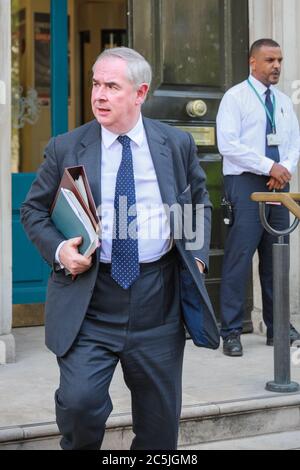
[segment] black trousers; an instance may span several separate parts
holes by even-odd
[[[273,273],[272,248],[277,239],[265,231],[260,220],[258,203],[251,201],[250,197],[253,192],[268,192],[266,184],[270,178],[249,173],[236,176],[224,176],[225,195],[232,202],[234,210],[234,224],[229,230],[226,241],[222,275],[220,300],[222,325],[221,334],[224,339],[233,331],[241,332],[245,306],[245,296],[254,253],[258,249],[259,261],[259,272],[262,291],[263,311],[263,318],[267,328],[267,337],[273,337]],[[267,205],[266,210],[267,220],[272,227],[278,230],[289,228],[289,212],[284,206]],[[290,190],[287,186],[285,191]],[[285,241],[288,243],[288,236]]]
[[[63,449],[99,449],[102,443],[106,421],[113,408],[109,393],[109,388],[118,360],[121,364],[125,382],[131,393],[132,401],[132,413],[134,437],[131,448],[148,450],[155,449],[173,450],[177,448],[178,428],[181,409],[182,369],[185,336],[181,316],[179,292],[178,263],[176,255],[173,251],[157,262],[141,265],[141,275],[131,288],[126,291],[117,285],[110,275],[110,266],[100,263],[97,281],[91,302],[80,332],[70,351],[62,358],[57,358],[60,369],[60,385],[55,395],[57,423],[62,436],[61,445]]]

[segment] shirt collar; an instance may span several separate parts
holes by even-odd
[[[140,147],[142,146],[144,139],[144,128],[143,123],[142,116],[140,113],[139,119],[136,125],[128,132],[126,134],[132,141]],[[107,149],[116,141],[120,134],[116,134],[110,131],[104,127],[102,125],[102,140],[104,145]]]
[[[265,95],[266,92],[268,88],[263,83],[258,80],[252,75],[250,75],[249,78],[250,81],[253,85],[257,91],[260,95]],[[270,85],[269,89],[270,89],[273,94],[275,90],[275,89],[273,85]]]

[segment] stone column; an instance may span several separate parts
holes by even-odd
[[[281,90],[293,99],[296,112],[300,123],[300,64],[298,58],[298,53],[300,46],[300,38],[298,32],[298,24],[300,17],[300,2],[296,0],[249,0],[249,17],[250,43],[260,38],[268,37],[274,39],[281,45],[284,57],[282,76],[279,86]],[[295,316],[291,319],[300,327],[300,228],[291,236],[291,261],[290,286],[291,314]],[[264,329],[261,322],[261,299],[256,257],[254,264],[254,306],[255,306],[253,318],[255,330],[262,332]],[[291,188],[291,192],[300,192],[300,172],[299,169],[293,177]]]
[[[0,160],[1,164],[0,171],[0,364],[14,362],[15,358],[15,345],[14,338],[11,332],[12,320],[12,245],[11,222],[12,211],[11,200],[11,171],[10,167],[11,129],[11,18],[10,0],[1,0],[0,5]]]

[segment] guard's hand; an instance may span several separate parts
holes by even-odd
[[[278,182],[279,181],[272,177],[271,177],[267,184],[267,186],[270,191],[275,190],[283,190],[286,186],[286,184],[282,184]]]
[[[270,176],[274,178],[276,180],[282,185],[284,185],[290,182],[292,177],[292,176],[288,170],[283,166],[275,162],[270,172]]]
[[[89,270],[92,264],[92,255],[88,258],[82,255],[78,252],[78,248],[82,242],[82,237],[78,237],[69,240],[62,246],[59,252],[59,258],[61,262],[68,271],[74,276],[81,274]]]

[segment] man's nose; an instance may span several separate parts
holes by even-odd
[[[101,86],[99,86],[96,91],[96,94],[95,95],[98,100],[105,100],[107,99],[105,91],[105,87]]]

